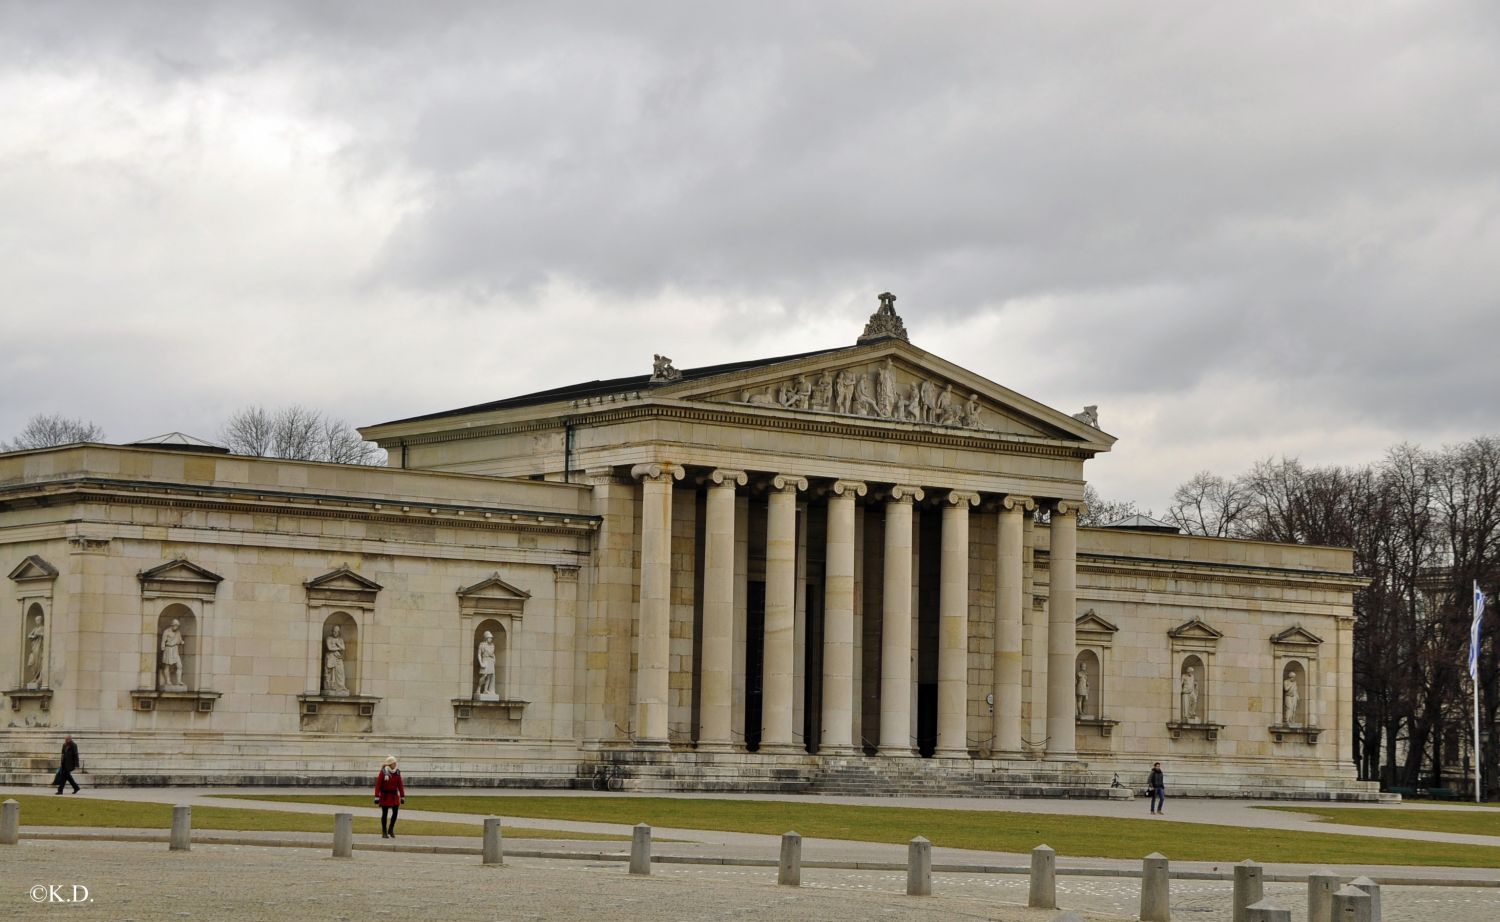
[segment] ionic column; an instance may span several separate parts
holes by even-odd
[[[834,483],[828,502],[824,620],[824,649],[820,754],[849,754],[853,752],[854,596],[855,550],[855,498],[867,494],[865,483],[841,480]]]
[[[645,463],[632,468],[632,476],[642,481],[641,570],[639,598],[639,644],[637,656],[636,688],[637,708],[636,741],[639,746],[668,746],[668,711],[670,648],[671,507],[673,482],[684,477],[683,469],[661,463]]]
[[[1068,758],[1076,756],[1076,703],[1074,697],[1074,665],[1076,657],[1076,587],[1077,515],[1080,505],[1075,502],[1058,502],[1051,515],[1050,527],[1047,707],[1047,758]]]
[[[1010,495],[1002,499],[999,520],[997,575],[997,613],[994,646],[992,737],[992,756],[1018,757],[1022,754],[1023,600],[1023,522],[1036,505],[1029,497]]]
[[[886,503],[883,592],[882,660],[880,712],[880,752],[884,755],[911,755],[913,751],[911,732],[911,679],[912,513],[913,501],[923,499],[924,493],[919,487],[894,486]]]
[[[808,486],[805,478],[778,474],[773,480],[768,503],[763,661],[762,728],[760,752],[795,752],[800,750],[793,737],[794,672],[794,640],[796,597],[796,494]]]
[[[736,487],[748,481],[745,472],[719,469],[711,473],[706,506],[700,675],[701,689],[699,739],[699,749],[727,751],[732,748],[731,728],[735,576],[735,521]]]
[[[950,490],[943,508],[940,571],[940,611],[938,653],[937,738],[935,755],[943,757],[967,757],[967,709],[969,565],[969,509],[980,501],[977,493]]]

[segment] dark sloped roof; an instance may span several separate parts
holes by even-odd
[[[670,382],[652,382],[650,374],[584,382],[503,399],[486,403],[395,420],[379,425],[389,425],[438,419],[504,409],[612,394],[685,380],[701,379],[853,348],[849,345],[789,355],[686,369],[681,369],[681,378]]]

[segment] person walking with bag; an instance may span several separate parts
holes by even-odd
[[[1158,815],[1164,813],[1164,776],[1160,762],[1155,762],[1148,778],[1148,786],[1150,797],[1150,813]]]
[[[71,784],[73,793],[77,793],[81,789],[72,776],[73,770],[81,770],[81,765],[78,748],[71,735],[65,735],[65,740],[62,748],[60,766],[54,779],[57,789],[55,793],[59,795],[63,793],[63,789],[65,785]]]
[[[384,761],[376,780],[374,791],[374,802],[381,807],[382,838],[394,838],[394,832],[400,805],[404,804],[405,797],[404,784],[394,756],[388,756]]]

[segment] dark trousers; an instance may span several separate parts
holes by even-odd
[[[383,834],[393,835],[399,810],[399,806],[381,806],[381,825]]]
[[[65,785],[71,785],[75,793],[80,789],[73,777],[70,770],[64,769],[59,769],[56,776],[55,780],[57,787],[57,793],[61,793]]]
[[[1150,791],[1150,798],[1151,812],[1161,812],[1164,808],[1164,803],[1165,797],[1163,788],[1152,788]]]

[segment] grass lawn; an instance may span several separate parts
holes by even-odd
[[[1393,808],[1334,808],[1319,806],[1273,806],[1260,808],[1315,816],[1325,822],[1348,825],[1494,836],[1500,837],[1500,812],[1491,811],[1435,810],[1416,810]]]
[[[1164,821],[924,808],[859,806],[823,803],[659,798],[626,796],[556,797],[442,795],[422,797],[422,808],[446,812],[626,824],[644,823],[663,828],[719,830],[778,835],[792,829],[807,837],[903,844],[920,834],[938,846],[1021,853],[1045,842],[1061,855],[1079,857],[1140,858],[1156,850],[1175,860],[1287,862],[1327,864],[1371,864],[1482,867],[1500,867],[1500,848],[1418,842],[1325,833],[1304,833]],[[364,798],[350,795],[235,795],[249,799],[356,805]]]
[[[20,805],[22,826],[73,826],[142,829],[171,829],[171,805],[98,799],[84,795],[19,795],[14,797]],[[194,805],[192,812],[193,830],[323,832],[332,835],[333,817],[325,815],[243,808]],[[406,836],[455,836],[478,840],[482,832],[482,819],[469,823],[400,819],[397,831]],[[628,842],[629,836],[571,833],[558,830],[502,827],[502,835],[508,839],[599,839]],[[354,832],[358,834],[379,834],[379,818],[354,816]],[[352,805],[370,807],[369,798],[364,798],[362,803]]]

